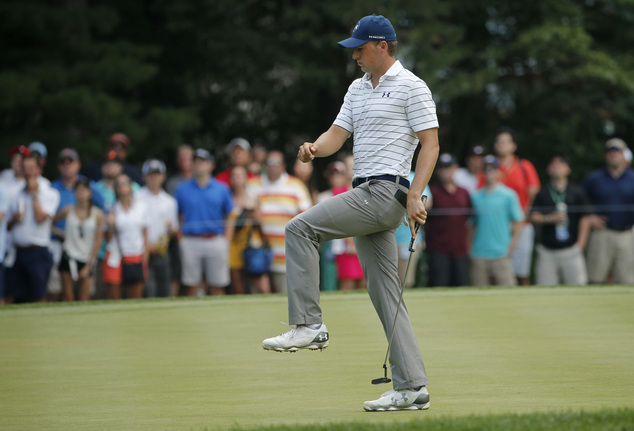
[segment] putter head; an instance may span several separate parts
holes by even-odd
[[[371,380],[373,385],[381,384],[385,384],[391,382],[391,378],[390,380],[387,376],[387,366],[385,362],[383,365],[384,373],[384,377]]]

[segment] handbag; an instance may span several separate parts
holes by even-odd
[[[243,252],[244,269],[247,274],[252,275],[261,275],[270,272],[273,259],[273,252],[267,239],[262,232],[261,226],[258,222],[254,222],[250,228],[247,237],[247,245]],[[251,239],[254,228],[258,231],[262,240],[262,245],[258,247],[253,247],[251,244]]]

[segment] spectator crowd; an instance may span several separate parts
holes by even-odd
[[[312,163],[296,163],[288,170],[284,153],[251,144],[245,138],[235,138],[227,144],[228,167],[217,174],[215,157],[208,149],[179,146],[174,157],[178,172],[168,178],[164,160],[147,159],[139,169],[126,161],[131,141],[124,133],[114,133],[106,143],[102,159],[82,165],[80,154],[73,148],[63,148],[54,156],[59,176],[52,181],[41,175],[49,158],[47,146],[40,142],[12,147],[8,153],[10,166],[0,173],[0,302],[9,304],[18,302],[131,298],[286,292],[285,225],[295,216],[315,204],[352,188],[352,155],[330,163],[323,173],[314,171]],[[436,166],[436,177],[427,188],[429,214],[423,247],[418,247],[414,262],[424,253],[428,265],[428,286],[526,285],[532,281],[540,285],[603,283],[634,284],[634,172],[630,167],[633,155],[623,140],[616,138],[606,141],[604,167],[588,174],[580,185],[569,182],[572,167],[564,154],[552,154],[546,168],[547,176],[542,183],[532,162],[517,156],[518,145],[512,129],[500,129],[490,149],[478,144],[471,149],[462,168],[454,154],[441,153]],[[321,290],[365,289],[363,273],[350,238],[323,243],[320,253]],[[400,264],[404,269],[408,260],[409,227],[403,225],[396,230]],[[316,178],[323,174],[328,190],[318,190]],[[406,287],[416,286],[415,271],[409,271]]]

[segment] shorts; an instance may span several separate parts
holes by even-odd
[[[620,231],[606,229],[601,230],[593,230],[588,240],[586,260],[587,264],[588,278],[590,283],[597,284],[605,283],[610,273],[615,284],[634,284],[634,241],[632,230]]]
[[[471,257],[469,271],[472,286],[489,286],[489,284],[507,286],[513,286],[517,285],[517,281],[514,275],[510,259],[506,257],[495,259],[484,259]]]
[[[108,263],[110,252],[107,252],[103,265],[102,277],[104,283],[114,285],[121,285],[123,282],[123,276],[122,263],[131,264],[142,264],[143,260],[143,255],[133,256],[124,256],[119,265],[115,267],[108,265]],[[147,269],[144,264],[140,275],[133,280],[126,280],[126,283],[133,284],[131,283],[143,282],[146,277]]]
[[[72,273],[71,269],[70,268],[70,261],[71,259],[65,254],[67,253],[63,253],[61,260],[59,264],[58,269],[60,273]],[[81,271],[86,265],[87,263],[86,262],[82,262],[78,260],[73,260],[75,261],[77,266],[76,268],[77,272]],[[91,272],[90,276],[91,274],[92,276],[92,270]]]
[[[188,236],[183,236],[180,242],[180,251],[182,271],[181,276],[181,281],[184,286],[196,286],[202,283],[204,273],[204,279],[208,286],[220,288],[227,287],[230,283],[229,256],[229,245],[224,236],[225,235],[218,235],[212,238]]]
[[[356,254],[338,254],[335,259],[337,266],[337,270],[338,278],[342,280],[358,280],[364,278],[364,274]]]

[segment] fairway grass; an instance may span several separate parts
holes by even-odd
[[[365,413],[361,402],[375,398],[392,387],[370,385],[371,380],[380,376],[387,343],[366,292],[322,294],[322,308],[331,336],[330,346],[322,352],[275,353],[262,350],[261,339],[286,332],[286,297],[278,295],[17,306],[0,308],[0,430],[219,430],[286,425],[292,428],[301,425],[354,424],[392,425],[429,422],[492,415],[504,418],[535,412],[595,412],[634,407],[634,287],[615,287],[407,290],[404,294],[430,379],[431,409],[423,412]]]

